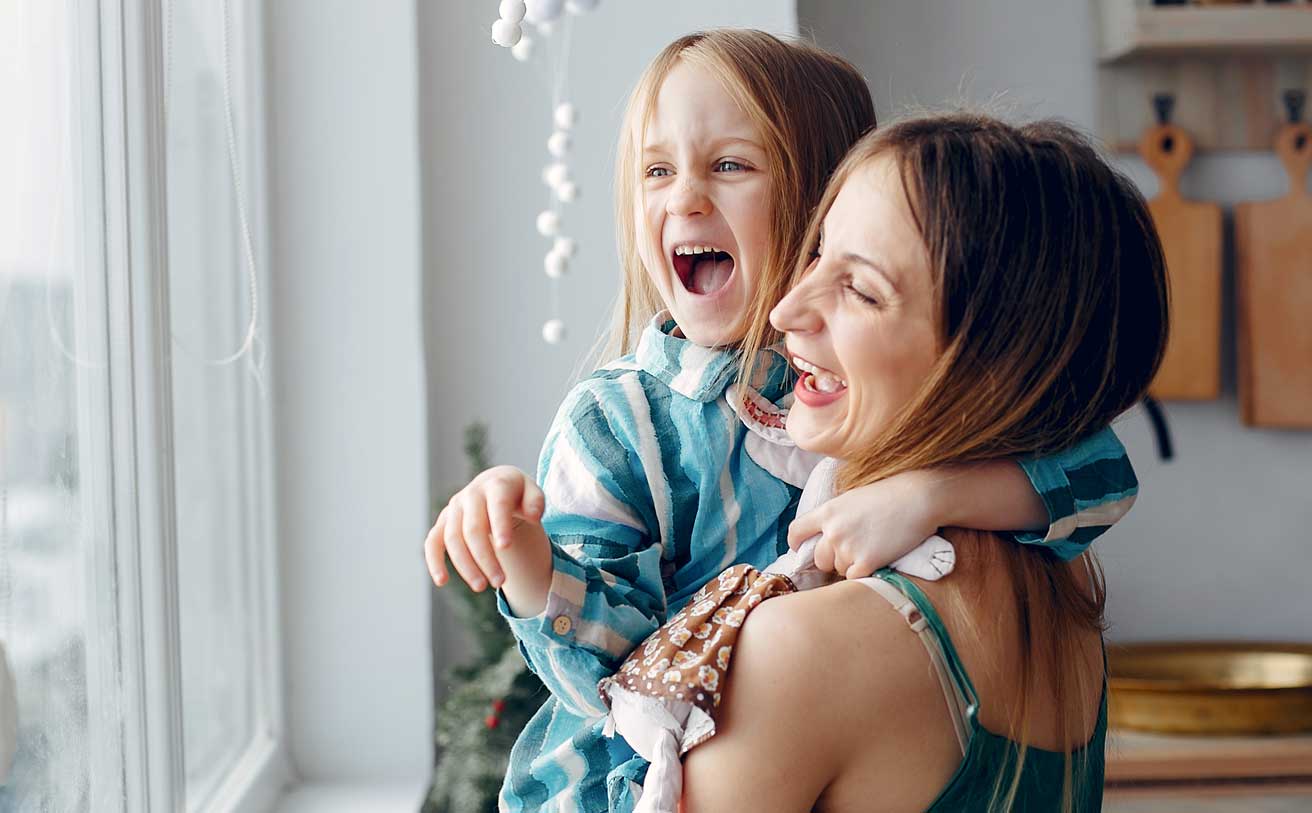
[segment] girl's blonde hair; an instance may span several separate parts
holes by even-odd
[[[786,291],[794,261],[801,249],[810,215],[822,195],[828,177],[851,145],[875,124],[874,106],[863,78],[849,62],[804,42],[787,42],[765,32],[748,29],[719,29],[686,35],[668,45],[647,67],[629,98],[620,135],[615,180],[617,238],[624,280],[608,339],[598,360],[603,362],[632,351],[643,327],[664,306],[639,256],[639,241],[648,237],[634,207],[641,192],[643,139],[659,90],[671,69],[683,59],[716,75],[756,128],[767,156],[770,179],[771,243],[755,276],[753,300],[745,317],[746,331],[743,348],[772,344],[778,337],[767,322],[769,312]]]
[[[1016,127],[982,115],[955,113],[900,122],[862,138],[835,173],[807,233],[807,249],[817,248],[822,220],[845,182],[878,156],[893,158],[912,216],[930,256],[941,355],[919,391],[871,445],[848,456],[838,484],[841,491],[907,471],[946,464],[1056,453],[1103,427],[1142,398],[1161,361],[1168,333],[1168,294],[1163,253],[1146,204],[1132,182],[1108,166],[1083,136],[1064,124],[1049,120]],[[1067,750],[1064,809],[1072,800],[1071,751],[1087,725],[1088,669],[1080,648],[1081,633],[1101,630],[1105,596],[1100,572],[1091,554],[1082,562],[1062,563],[1044,551],[1004,543],[996,546],[1005,563],[1018,612],[1021,693],[1009,734],[1023,743],[1030,729],[1030,698],[1048,692],[1060,710],[1059,731]],[[1023,746],[999,775],[993,808],[1011,809],[1026,757]],[[790,284],[810,266],[810,251],[795,265]],[[1078,573],[1088,564],[1091,592]],[[961,604],[950,581],[944,587]],[[1056,676],[1040,685],[1040,674]]]

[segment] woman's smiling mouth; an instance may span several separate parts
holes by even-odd
[[[847,382],[836,374],[801,357],[789,354],[793,366],[802,374],[793,390],[798,399],[807,406],[822,407],[834,402],[844,395],[848,387]]]
[[[685,290],[695,295],[704,296],[714,295],[726,287],[735,269],[735,259],[727,252],[713,245],[703,244],[682,244],[673,249],[672,264]]]

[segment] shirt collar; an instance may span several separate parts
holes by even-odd
[[[674,391],[692,400],[708,402],[722,396],[739,371],[739,353],[731,348],[712,348],[699,345],[687,339],[672,335],[676,325],[668,310],[655,316],[642,333],[636,352],[636,361],[642,369],[659,379]],[[775,401],[784,394],[787,365],[782,356],[774,349],[769,349],[757,374],[754,388],[770,401]]]

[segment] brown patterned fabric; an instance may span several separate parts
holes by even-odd
[[[712,715],[720,702],[734,645],[746,615],[765,599],[797,591],[793,582],[784,575],[762,573],[749,565],[738,565],[725,571],[698,591],[683,609],[649,637],[628,658],[614,676],[600,681],[601,696],[609,703],[606,686],[613,684],[633,692],[659,699],[691,702]],[[698,743],[688,743],[687,749]]]

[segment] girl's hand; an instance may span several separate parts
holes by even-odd
[[[816,534],[823,534],[815,550],[815,564],[821,570],[832,571],[846,578],[863,578],[892,563],[919,546],[939,528],[933,498],[933,481],[918,470],[897,475],[838,495],[810,512],[795,519],[789,528],[788,543],[792,550]]]
[[[453,497],[439,514],[425,541],[425,555],[431,577],[438,588],[447,583],[446,556],[472,590],[479,593],[489,585],[498,589],[533,560],[541,559],[541,551],[546,551],[548,569],[550,565],[549,545],[540,521],[545,505],[543,491],[525,474],[512,466],[499,466],[483,472]]]

